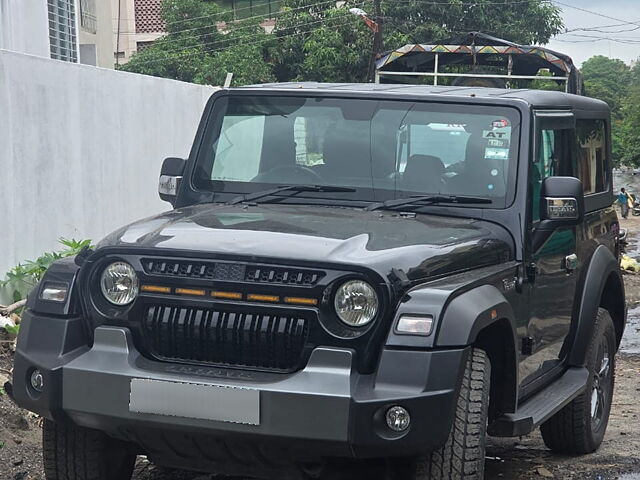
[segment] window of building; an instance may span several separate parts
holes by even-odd
[[[78,54],[74,0],[48,0],[49,37],[50,41],[50,53],[52,59],[74,62],[78,62]]]
[[[577,125],[577,176],[583,182],[584,192],[586,195],[598,193],[606,191],[608,187],[607,170],[607,154],[606,125],[604,120],[578,120]]]
[[[216,3],[217,3],[226,10],[232,10],[234,13],[234,18],[241,19],[253,16],[262,16],[265,18],[269,18],[277,13],[280,7],[280,0],[217,0]]]
[[[164,32],[166,27],[161,16],[161,0],[134,0],[134,7],[136,31],[138,33],[153,33]]]
[[[151,46],[155,42],[151,41],[138,41],[140,42],[136,42],[137,50],[139,52]]]
[[[96,5],[95,0],[80,0],[80,25],[83,30],[89,33],[95,34],[97,31],[97,26]]]

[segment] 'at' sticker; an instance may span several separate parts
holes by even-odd
[[[504,131],[488,130],[487,131],[483,131],[483,138],[486,139],[508,139],[509,137],[509,133]]]

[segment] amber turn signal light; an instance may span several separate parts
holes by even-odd
[[[279,299],[280,300],[278,296],[267,295],[257,294],[247,294],[247,299],[251,301],[264,302],[279,302]]]
[[[316,305],[318,304],[318,300],[313,298],[295,297],[284,297],[284,302],[289,304],[310,305]]]
[[[176,294],[189,295],[201,296],[205,296],[206,294],[205,290],[203,289],[198,289],[180,288],[176,288],[175,291]]]
[[[143,285],[139,288],[142,292],[153,293],[162,293],[167,294],[171,293],[171,289],[172,288],[168,287],[153,285]]]
[[[212,297],[223,299],[238,300],[242,300],[242,293],[235,292],[214,291],[210,293]]]

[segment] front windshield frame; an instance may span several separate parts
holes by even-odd
[[[390,104],[415,105],[429,109],[429,112],[442,113],[463,114],[473,110],[480,114],[490,116],[507,116],[512,122],[511,143],[512,152],[509,159],[505,195],[501,197],[493,197],[490,204],[473,205],[472,208],[501,210],[511,207],[516,200],[517,179],[521,161],[523,114],[517,106],[506,103],[497,103],[480,102],[472,100],[468,103],[457,101],[436,101],[415,96],[397,98],[397,96],[373,96],[366,94],[345,95],[308,92],[301,94],[286,91],[278,92],[243,91],[233,92],[225,91],[213,98],[195,156],[194,165],[189,175],[189,184],[195,192],[214,194],[214,198],[228,198],[227,195],[242,195],[271,189],[287,182],[242,182],[222,180],[205,180],[210,183],[204,186],[197,173],[206,170],[209,162],[209,173],[213,167],[213,162],[207,158],[207,152],[220,137],[224,118],[229,106],[229,102],[247,100],[247,97],[294,98],[312,100],[326,100],[336,102],[345,102],[349,101],[368,102],[372,105]],[[289,194],[278,195],[278,201],[289,203],[320,203],[324,200],[333,204],[339,203],[347,205],[356,203],[363,204],[425,194],[430,192],[384,189],[373,186],[365,188],[353,186],[355,192],[305,192],[290,196]],[[449,205],[453,208],[469,208],[470,205],[461,204]],[[456,193],[463,196],[464,191]]]

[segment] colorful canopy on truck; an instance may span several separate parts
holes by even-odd
[[[377,60],[377,70],[383,77],[386,72],[410,73],[423,72],[431,74],[439,72],[439,76],[447,76],[442,68],[447,66],[500,67],[504,69],[504,74],[516,77],[536,76],[541,69],[548,69],[552,76],[559,79],[566,78],[569,86],[567,90],[576,93],[580,93],[582,83],[580,73],[569,56],[543,47],[521,45],[478,32],[472,32],[463,36],[428,44],[408,44],[396,50],[385,54]]]

